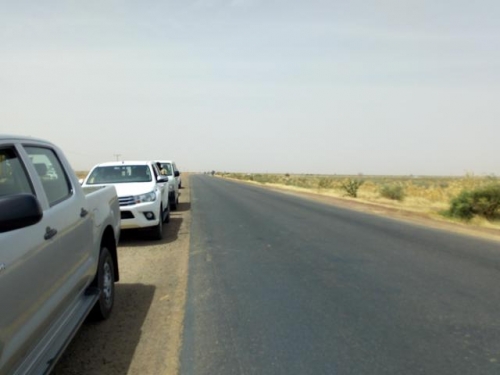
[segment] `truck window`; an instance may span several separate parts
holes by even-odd
[[[171,176],[173,175],[172,168],[171,164],[169,163],[161,163],[162,168],[166,170],[167,171],[167,175]]]
[[[72,190],[69,180],[59,160],[52,149],[41,147],[28,147],[25,148],[40,178],[49,203],[51,207],[71,196]]]
[[[13,195],[13,194],[28,193],[33,194],[33,189],[26,171],[14,148],[12,147],[0,149],[0,196]]]

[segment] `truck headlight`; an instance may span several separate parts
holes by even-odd
[[[153,191],[148,193],[135,196],[135,202],[138,203],[143,203],[152,202],[156,200],[156,193]]]

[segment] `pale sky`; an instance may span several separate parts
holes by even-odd
[[[102,0],[26,1],[0,0],[0,133],[27,135],[48,139],[61,147],[76,170],[87,170],[97,163],[114,160],[119,153],[122,159],[174,159],[183,171],[276,172],[280,173],[460,175],[467,173],[500,175],[500,1],[496,0],[377,0],[234,0],[106,1]]]

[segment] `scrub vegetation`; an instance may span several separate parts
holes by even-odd
[[[498,219],[499,215],[500,201],[500,184],[493,184],[486,186],[477,188],[473,190],[463,190],[456,198],[452,199],[449,211],[449,215],[455,217],[467,220],[471,220],[475,216],[480,216],[490,220]]]
[[[460,177],[408,176],[373,176],[357,175],[353,176],[337,175],[315,175],[269,174],[218,173],[219,176],[296,190],[347,199],[354,199],[358,201],[398,208],[404,210],[422,213],[435,218],[465,222],[487,227],[500,228],[500,178],[493,176],[476,176],[470,173]]]

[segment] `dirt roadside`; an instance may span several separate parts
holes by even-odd
[[[218,178],[222,178],[236,182],[260,187],[280,192],[285,194],[297,196],[314,200],[323,203],[367,213],[379,215],[420,225],[467,235],[488,239],[500,242],[500,231],[496,229],[479,227],[458,223],[435,219],[423,213],[421,213],[369,203],[357,201],[350,199],[345,199],[323,195],[318,193],[310,192],[305,192],[288,189],[288,187],[274,186],[230,178],[217,176]]]
[[[100,374],[114,375],[135,374],[177,374],[179,369],[179,352],[181,345],[187,282],[191,215],[189,177],[183,177],[183,183],[178,210],[172,211],[170,223],[164,226],[164,238],[160,241],[152,241],[145,238],[146,233],[136,232],[123,232],[118,249],[121,280],[116,285],[116,299],[113,314],[107,321],[99,323],[85,323],[72,341],[54,370],[53,375]]]

